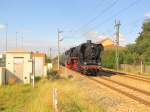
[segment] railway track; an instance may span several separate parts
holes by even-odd
[[[140,103],[141,103],[149,107],[150,107],[150,92],[146,91],[130,86],[120,83],[117,82],[104,77],[100,78],[102,77],[91,77],[83,75],[81,75],[89,79],[94,81],[99,84],[107,87],[120,93],[126,96],[139,102]],[[144,94],[144,98],[142,98],[143,96]]]
[[[128,85],[127,85],[123,83],[118,82],[109,78],[105,76],[97,77],[87,76],[75,71],[71,70],[69,70],[76,73],[84,77],[97,83],[104,86],[109,88],[128,97],[136,101],[149,107],[150,107],[150,92],[144,90]],[[138,76],[137,78],[139,78]]]
[[[131,78],[137,80],[143,81],[149,83],[150,83],[150,79],[148,78],[138,76],[132,75],[120,75],[123,77]]]
[[[111,71],[105,70],[102,72],[107,73],[111,75],[112,74],[118,75],[122,77],[125,77],[130,78],[136,80],[143,81],[149,83],[150,83],[150,78],[145,77],[141,76],[134,75],[122,73]]]
[[[149,91],[141,90],[143,89],[138,89],[138,88],[127,85],[116,81],[108,78],[106,77],[98,77],[104,80],[106,80],[110,82],[115,83],[119,85],[123,86],[130,89],[143,93],[149,96],[150,96],[150,92]]]
[[[91,80],[99,84],[109,88],[126,96],[147,106],[150,107],[150,92],[142,90],[143,89],[139,89],[128,85],[126,85],[122,83],[120,83],[105,77],[95,77],[87,76],[77,72],[78,74],[84,76],[82,77],[86,77],[86,78]],[[75,72],[74,70],[73,72]],[[143,97],[144,95],[144,99]]]

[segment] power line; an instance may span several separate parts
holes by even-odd
[[[6,40],[6,42],[5,45],[6,43],[5,48],[6,52],[7,52],[8,44],[7,46],[8,42],[8,24],[5,25],[6,29],[6,36],[5,34],[6,38],[5,36]]]
[[[102,6],[105,2],[108,3],[108,1],[107,0],[104,1],[104,0],[102,0],[96,6],[94,6],[94,9],[92,11],[90,11],[91,14],[93,14],[94,11],[97,10],[100,6]],[[78,32],[78,30],[80,30],[82,26],[83,27],[84,25],[80,26],[79,28],[76,29],[76,30],[74,29],[74,31],[71,31],[75,33]],[[84,18],[88,18],[90,14],[88,13],[88,15],[85,16],[82,18],[80,20]],[[106,1],[107,1],[107,2]]]
[[[119,15],[124,14],[121,12],[125,12],[126,11],[137,3],[139,0],[136,0],[130,4],[126,7],[124,7],[124,8],[120,10],[116,13],[110,17],[104,20],[104,21],[97,25],[92,28],[91,29],[91,30],[103,25],[106,23],[108,23],[108,21],[113,20],[112,18]],[[84,32],[87,33],[89,32]]]
[[[99,17],[101,16],[106,12],[112,8],[114,7],[112,6],[115,6],[119,0],[116,0],[109,5],[109,6],[104,9],[96,16],[90,20],[85,24],[81,26],[78,30],[79,30],[87,26],[94,21]]]
[[[23,33],[22,31],[21,40],[21,46],[23,49],[23,46],[24,42],[23,44],[24,38]]]
[[[94,8],[90,11],[90,13],[88,13],[88,15],[85,16],[85,17],[82,17],[82,20],[83,18],[88,18],[89,16],[90,15],[93,14],[93,12],[95,12],[95,10],[96,10],[99,8],[103,5],[103,3],[105,3],[105,2],[107,3],[108,1],[107,0],[104,1],[104,0],[100,1],[96,6],[93,6]],[[106,2],[107,1],[107,2]]]
[[[99,2],[100,3],[96,5],[95,8],[99,8],[105,1],[103,0]]]
[[[16,32],[16,48],[19,46],[17,45],[18,43],[17,44],[18,38],[18,32]]]

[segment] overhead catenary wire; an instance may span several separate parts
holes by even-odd
[[[82,29],[87,26],[93,22],[98,18],[104,14],[105,13],[112,8],[117,4],[119,0],[116,0],[113,2],[108,6],[104,9],[97,15],[93,18],[83,25],[78,29],[77,30],[77,31],[81,29]]]
[[[107,21],[114,20],[111,18],[113,18],[119,15],[124,14],[125,13],[121,13],[127,11],[129,9],[133,6],[137,4],[139,1],[140,0],[136,0],[130,4],[117,12],[117,13],[114,14],[108,18],[104,20],[104,21],[99,24],[98,24],[90,29],[91,30],[92,30],[107,23],[109,22]],[[84,34],[90,32],[88,31],[86,32],[84,32]]]
[[[145,17],[141,17],[136,20],[129,22],[131,23],[129,23],[125,25],[130,25],[130,29],[132,30],[129,30],[129,27],[125,27],[125,28],[128,32],[128,33],[132,34],[130,33],[134,33],[132,32],[135,31],[138,26],[138,24],[142,24],[141,20],[142,22],[144,18]]]
[[[99,24],[98,24],[92,28],[91,28],[92,31],[94,29],[98,27],[101,26],[109,22],[109,21],[114,20],[116,16],[121,15],[121,14],[124,14],[123,12],[125,12],[134,6],[138,3],[140,2],[139,0],[135,0],[130,3],[128,5],[123,8],[122,8],[115,13],[113,15],[107,18]],[[80,29],[82,29],[85,28],[87,25],[86,25],[87,23],[84,26],[82,26],[82,28],[80,27],[80,29],[77,29],[75,32],[77,33],[78,32],[79,33]],[[85,34],[88,33],[89,31],[83,32]],[[90,23],[88,23],[88,26]],[[77,30],[79,30],[77,31]],[[75,36],[76,34],[74,36]],[[98,18],[98,17],[97,18]],[[113,18],[114,18],[114,19]],[[92,20],[92,19],[91,20]]]
[[[100,1],[96,6],[94,6],[94,9],[91,10],[90,13],[88,12],[88,15],[84,16],[83,18],[80,18],[80,20],[84,18],[89,18],[89,14],[91,16],[91,14],[93,14],[94,11],[97,10],[99,7],[102,6],[104,3],[108,3],[109,0],[108,1],[107,0],[104,1],[104,0]],[[83,27],[84,25],[80,26],[79,28],[72,30],[73,35],[75,33],[79,32],[80,29],[81,29],[81,27]],[[107,1],[107,2],[106,1]]]

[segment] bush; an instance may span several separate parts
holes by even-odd
[[[145,65],[150,65],[150,62],[144,62]]]
[[[48,71],[47,74],[48,79],[55,80],[55,79],[59,79],[60,77],[60,76],[57,71]]]
[[[108,68],[115,68],[116,64],[116,49],[106,49],[106,50],[102,52],[101,63],[102,61],[102,66]],[[123,57],[125,57],[125,53],[123,52],[125,52],[124,48],[119,48],[119,64],[123,64],[125,58]]]
[[[111,50],[105,50],[102,54],[101,60],[102,62],[102,66],[105,67],[110,68],[114,68],[115,66],[115,50],[113,49],[109,49]]]
[[[35,79],[36,83],[37,82],[41,80],[41,77],[40,76],[36,76]]]

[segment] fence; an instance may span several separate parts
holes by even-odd
[[[121,70],[127,72],[136,73],[140,74],[141,73],[145,73],[150,74],[150,65],[143,65],[145,64],[137,65],[133,65],[125,64],[121,64],[120,67]]]

